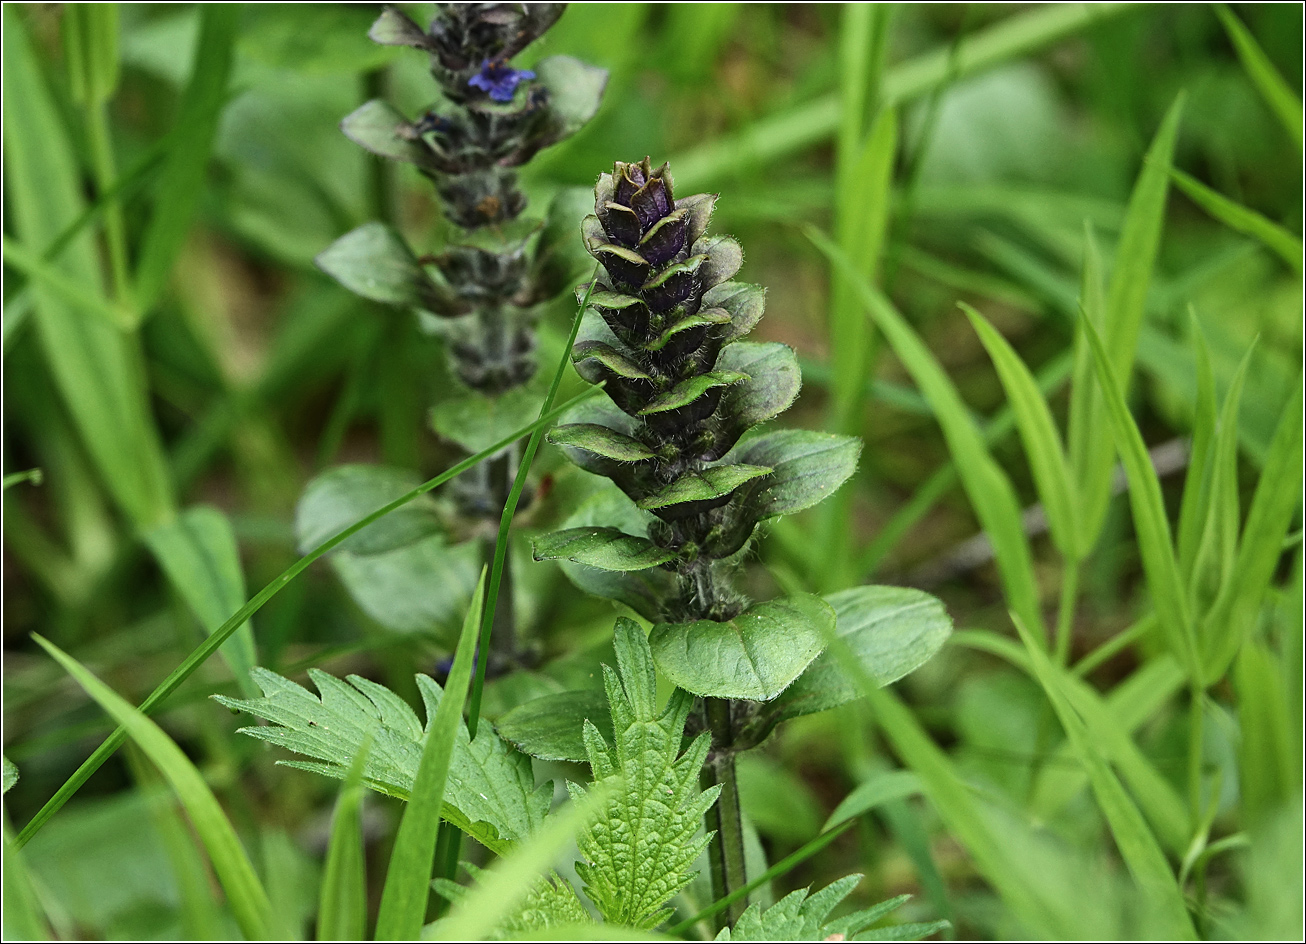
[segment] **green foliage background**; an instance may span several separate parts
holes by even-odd
[[[1302,560],[1299,501],[1283,547],[1255,548],[1274,579],[1223,665],[1196,699],[1170,659],[1138,485],[1115,489],[1062,612],[1072,676],[1021,645],[1008,610],[1055,624],[1065,585],[1058,520],[1086,510],[1059,505],[1023,517],[1033,575],[1020,595],[978,530],[1017,536],[1011,514],[998,529],[950,464],[970,422],[943,409],[882,308],[872,322],[854,286],[803,227],[827,231],[923,341],[977,421],[1022,510],[1047,488],[1013,430],[992,340],[955,303],[974,305],[1036,375],[1058,430],[1071,424],[1068,379],[1094,367],[1072,363],[1084,261],[1093,243],[1109,276],[1132,188],[1169,107],[1184,92],[1172,164],[1189,177],[1169,189],[1154,274],[1139,296],[1143,314],[1127,403],[1161,477],[1152,520],[1180,530],[1180,567],[1206,560],[1179,527],[1193,505],[1234,501],[1234,534],[1262,475],[1293,467],[1273,447],[1281,416],[1301,387],[1301,10],[1293,5],[1234,6],[1265,58],[1243,63],[1215,7],[924,5],[882,10],[884,44],[859,47],[854,14],[839,5],[576,4],[522,61],[565,52],[612,71],[603,109],[587,129],[531,162],[523,177],[536,214],[562,186],[588,186],[616,160],[670,160],[679,193],[720,192],[713,230],[735,235],[748,253],[740,277],[769,289],[758,339],[788,342],[801,359],[806,386],[784,424],[854,433],[866,440],[858,476],[828,505],[774,526],[741,577],[755,597],[890,582],[939,594],[962,633],[923,669],[879,696],[791,722],[739,767],[756,873],[807,843],[855,796],[856,825],[755,896],[765,903],[857,871],[867,875],[844,909],[912,892],[901,921],[952,920],[956,937],[1149,936],[1173,919],[1131,876],[1148,855],[1121,839],[1132,809],[1203,936],[1298,937],[1301,929]],[[312,257],[350,227],[391,216],[419,251],[435,251],[436,203],[417,173],[389,171],[339,134],[340,117],[380,93],[411,115],[428,105],[424,57],[369,42],[367,5],[121,6],[118,47],[97,46],[101,15],[44,5],[5,4],[4,474],[40,467],[44,481],[8,483],[4,495],[4,752],[22,774],[4,796],[8,822],[24,825],[113,725],[30,637],[39,632],[136,704],[203,638],[297,558],[292,514],[305,482],[333,463],[379,461],[428,478],[462,456],[431,427],[459,396],[438,349],[409,316],[362,303],[312,267]],[[286,933],[305,934],[313,918],[335,784],[285,767],[207,695],[254,696],[252,664],[301,681],[307,666],[376,679],[418,705],[414,676],[451,654],[474,577],[468,563],[450,583],[448,616],[411,635],[386,631],[320,566],[288,585],[155,715],[195,763],[241,835]],[[114,757],[22,852],[45,917],[62,937],[222,936],[237,932],[183,816],[144,757],[130,748]],[[543,669],[492,682],[483,709],[491,720],[539,693],[602,686],[599,662],[612,663],[612,605],[580,594],[553,564],[531,564],[526,544],[514,547],[517,617],[545,654]],[[536,462],[540,498],[517,527],[532,534],[554,529],[588,498],[593,484],[547,447]],[[1228,401],[1221,491],[1186,495],[1187,440]],[[401,805],[369,797],[361,819],[368,862],[385,863]],[[556,363],[575,309],[564,296],[541,319],[541,364]],[[1292,103],[1265,93],[1265,64],[1287,78]],[[536,762],[537,776],[583,779],[577,764]],[[698,884],[686,889],[678,919],[710,903]],[[106,189],[111,196],[83,229],[68,229]],[[1115,442],[1104,417],[1087,454]],[[1198,334],[1204,339],[1214,387],[1204,390]],[[873,121],[875,102],[894,106],[894,124]]]

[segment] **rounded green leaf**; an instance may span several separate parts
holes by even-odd
[[[683,381],[667,392],[657,397],[647,406],[639,411],[639,416],[674,410],[688,405],[714,387],[731,385],[750,380],[748,375],[737,371],[727,370],[717,370],[695,376]]]
[[[768,467],[742,464],[731,464],[704,469],[699,472],[688,472],[664,488],[638,502],[638,507],[645,510],[653,510],[690,502],[714,502],[725,498],[745,483],[770,474],[772,470]]]
[[[813,595],[801,594],[754,605],[730,621],[701,620],[688,623],[664,623],[653,626],[649,641],[659,673],[679,687],[699,696],[768,701],[777,697],[820,655],[828,635],[835,631],[835,612],[828,603]]]
[[[836,632],[870,676],[881,686],[888,685],[913,671],[930,659],[944,644],[952,630],[952,622],[940,600],[917,589],[886,586],[861,586],[827,595],[826,600],[833,608],[837,618]],[[783,695],[778,705],[779,720],[815,713],[853,700],[861,694],[855,682],[848,678],[836,653],[831,651],[822,655]]]
[[[608,79],[608,70],[588,65],[572,57],[559,55],[548,58],[535,65],[538,80],[550,91],[549,107],[556,123],[556,134],[558,139],[571,135],[589,121],[597,111]]]
[[[794,513],[817,504],[833,493],[855,472],[862,442],[854,437],[801,430],[782,430],[752,439],[737,449],[738,459],[743,462],[771,467],[772,475],[748,501],[748,509],[759,519]]]
[[[598,688],[545,695],[518,706],[499,718],[496,724],[497,734],[528,755],[546,760],[560,760],[584,763],[589,762],[581,733],[587,720],[595,726],[609,744],[615,740],[607,699],[603,690]]]
[[[361,464],[332,468],[313,479],[307,487],[296,508],[296,532],[301,553],[306,553],[355,522],[415,488],[420,482],[413,473],[397,469]],[[422,496],[354,535],[341,545],[341,549],[357,555],[378,554],[414,544],[442,530],[433,499],[428,496]]]
[[[654,452],[636,439],[595,423],[578,423],[557,427],[547,435],[548,441],[555,445],[576,447],[606,458],[622,462],[634,462],[653,458]]]

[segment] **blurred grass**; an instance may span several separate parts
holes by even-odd
[[[720,191],[715,230],[735,233],[749,254],[742,278],[769,287],[762,337],[795,346],[808,379],[792,424],[841,427],[866,439],[862,470],[829,509],[775,529],[744,576],[750,590],[928,578],[977,647],[952,646],[906,683],[870,698],[875,723],[852,758],[841,712],[792,723],[765,750],[825,816],[866,780],[865,760],[915,769],[927,797],[873,813],[776,882],[776,892],[863,870],[858,903],[945,886],[959,937],[1142,936],[1175,928],[1138,899],[1108,834],[1142,812],[1202,934],[1299,935],[1300,852],[1275,843],[1300,825],[1301,549],[1282,545],[1301,525],[1301,19],[1291,6],[913,5],[869,10],[819,5],[577,4],[524,60],[568,52],[612,70],[607,99],[591,127],[533,162],[524,180],[537,214],[560,186],[588,184],[615,159],[671,159],[679,193]],[[30,640],[39,631],[137,703],[255,588],[295,564],[290,516],[302,484],[323,463],[389,459],[433,475],[461,457],[420,421],[452,388],[440,350],[403,316],[363,306],[311,268],[314,253],[379,210],[374,164],[338,133],[339,118],[382,87],[410,113],[429,104],[423,56],[370,44],[362,5],[132,6],[66,40],[56,6],[5,5],[4,473],[41,468],[46,482],[4,489],[5,748],[23,770],[4,805],[24,825],[106,734],[106,724]],[[204,925],[167,822],[134,835],[91,827],[102,803],[118,817],[147,817],[131,767],[111,760],[52,824],[70,831],[23,851],[57,932],[157,938]],[[246,837],[282,823],[296,855],[326,855],[331,786],[272,766],[203,695],[238,684],[248,648],[234,669],[198,661],[160,719]],[[311,571],[260,604],[258,658],[277,671],[332,657],[401,691],[448,650],[448,639],[390,636],[357,610],[329,574]],[[612,614],[539,564],[519,608],[546,655],[570,661],[484,692],[487,710],[592,673]],[[138,538],[157,526],[182,528],[202,504],[221,510],[233,537],[193,544],[193,568],[168,583]],[[1178,624],[1199,560],[1225,587],[1201,632],[1203,694],[1193,697]],[[438,250],[436,203],[417,174],[397,173],[390,198],[398,224],[422,251]],[[548,527],[568,514],[587,486],[546,448],[536,460],[547,493],[516,527]],[[103,889],[58,875],[75,852],[93,861],[143,861],[156,880]],[[1080,303],[1103,336],[1124,395],[1108,406],[1084,395],[1097,381]],[[1050,624],[1079,684],[1031,650],[1019,665],[1009,607],[1042,643]],[[802,844],[760,791],[754,818],[771,862]],[[378,800],[358,821],[368,859],[385,851],[395,810]],[[560,353],[575,305],[567,297],[543,311],[541,349]],[[1155,447],[1191,438],[1188,480],[1150,470]],[[1058,429],[1079,495],[1072,515],[1049,478]],[[1110,427],[1129,432],[1130,500],[1114,486]],[[887,345],[874,342],[851,276],[871,279]],[[849,279],[803,236],[802,224],[822,228],[849,259]],[[1231,527],[1204,537],[1216,464]],[[912,902],[907,920],[931,919],[937,894]],[[1080,716],[1101,759],[1065,733]],[[979,338],[956,301],[980,311],[990,328]],[[1027,510],[1047,498],[1051,542]],[[1125,858],[1156,870],[1153,851]],[[1184,120],[1165,116],[1182,91]],[[1083,566],[1063,566],[1072,542]],[[983,527],[993,544],[965,544]]]

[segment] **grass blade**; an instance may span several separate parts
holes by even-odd
[[[233,828],[200,773],[177,745],[161,728],[107,686],[71,657],[38,634],[34,638],[118,724],[122,726],[169,782],[187,811],[191,822],[209,854],[215,872],[225,891],[234,916],[243,933],[250,939],[263,939],[268,936],[272,921],[271,907],[266,894]]]
[[[195,614],[206,632],[212,634],[221,627],[227,615],[240,608],[247,595],[235,536],[229,521],[221,511],[209,506],[197,506],[186,510],[172,522],[147,532],[143,537],[174,588]],[[258,663],[252,625],[247,621],[222,645],[221,652],[246,697],[257,698],[262,694],[250,677],[250,670]]]
[[[1215,5],[1214,10],[1231,41],[1244,68],[1252,82],[1292,139],[1300,153],[1303,148],[1303,119],[1301,102],[1272,64],[1248,29],[1223,3]]]
[[[1303,388],[1299,378],[1295,392],[1283,409],[1245,523],[1231,577],[1203,627],[1203,637],[1209,641],[1203,676],[1209,684],[1221,677],[1255,626],[1255,613],[1271,581],[1283,550],[1284,541],[1301,499],[1303,434],[1302,427]]]
[[[1228,198],[1185,173],[1172,168],[1170,172],[1172,181],[1194,202],[1215,219],[1231,229],[1255,239],[1277,254],[1296,272],[1302,272],[1302,241],[1280,226],[1258,213]]]
[[[486,939],[531,890],[535,882],[570,844],[577,833],[603,808],[620,785],[615,779],[612,783],[592,785],[584,799],[548,816],[541,828],[486,872],[481,879],[451,910],[449,916],[435,927],[439,940],[473,941]]]
[[[44,355],[59,391],[99,472],[117,504],[135,525],[146,528],[169,519],[173,513],[172,487],[138,367],[141,355],[134,338],[123,335],[116,327],[51,291],[44,281],[31,284],[34,302],[33,319]],[[49,246],[84,209],[79,173],[72,160],[74,150],[47,87],[17,5],[3,7],[6,208],[17,242],[26,247]],[[104,298],[98,258],[89,232],[83,231],[51,266],[90,297]]]
[[[3,855],[2,902],[3,926],[0,933],[5,940],[49,940],[53,936],[37,899],[23,855],[15,843],[6,809],[3,814]]]
[[[1126,3],[1052,5],[1012,16],[970,36],[958,47],[954,61],[951,43],[886,70],[881,87],[881,103],[886,106],[899,105],[927,93],[944,82],[959,80],[1033,51],[1137,6]],[[723,136],[672,158],[678,186],[686,192],[707,188],[724,179],[767,164],[799,150],[823,142],[836,132],[841,120],[839,94],[835,92],[754,122],[736,134]]]
[[[364,792],[362,777],[371,743],[367,740],[360,748],[351,764],[338,798],[333,817],[331,834],[320,889],[316,939],[320,941],[362,941],[365,935],[367,902],[366,867],[361,815]]]
[[[183,242],[203,190],[210,155],[226,93],[241,9],[237,4],[205,4],[199,9],[200,28],[190,80],[183,94],[175,128],[170,133],[172,143],[158,182],[152,218],[144,237],[136,275],[136,298],[141,318],[157,300]]]
[[[869,315],[873,318],[932,407],[941,426],[971,504],[994,545],[1005,593],[1012,608],[1031,626],[1042,626],[1030,547],[1021,525],[1021,509],[1010,481],[991,456],[960,395],[936,359],[890,302],[861,277],[845,254],[813,226],[803,228],[809,239],[844,273]]]
[[[130,324],[131,316],[127,310],[85,287],[54,265],[48,263],[17,242],[6,237],[3,241],[4,262],[21,272],[64,304],[81,309],[100,318],[107,324],[116,328],[122,328]]]
[[[221,627],[196,648],[140,705],[141,712],[149,713],[165,700],[237,630],[288,584],[314,562],[372,523],[501,451],[524,436],[546,428],[567,411],[600,393],[602,388],[595,385],[544,415],[533,423],[517,431],[477,454],[471,456],[346,528],[291,565],[223,623]],[[115,730],[55,793],[18,834],[17,843],[21,847],[70,799],[85,782],[124,742],[127,733],[120,728]]]
[[[1052,705],[1071,745],[1087,773],[1100,809],[1106,818],[1117,846],[1130,872],[1167,921],[1167,933],[1177,939],[1191,940],[1197,937],[1176,879],[1161,848],[1140,812],[1098,749],[1097,743],[1073,707],[1057,669],[1044,653],[1041,643],[1024,624],[1017,614],[1012,613],[1013,619],[1026,647],[1034,674]]]
[[[1093,355],[1117,450],[1120,454],[1128,478],[1130,500],[1144,569],[1153,604],[1171,650],[1195,680],[1200,676],[1192,624],[1173,546],[1160,485],[1141,435],[1125,403],[1106,350],[1091,322],[1083,319],[1082,324]]]
[[[1033,375],[1002,335],[975,309],[964,303],[958,303],[971,322],[994,363],[1007,398],[1011,406],[1040,499],[1045,511],[1052,536],[1063,557],[1074,562],[1081,560],[1088,549],[1081,544],[1078,522],[1078,499],[1062,442],[1048,406]]]
[[[481,653],[489,653],[497,599],[507,556],[509,534],[514,515],[535,455],[546,431],[538,420],[519,462],[517,473],[502,512],[490,573],[489,588],[484,609],[479,646]],[[541,421],[551,408],[571,359],[571,352],[599,272],[596,265],[574,319],[570,334],[548,392],[540,408]],[[489,658],[482,658],[478,663],[471,695],[468,722],[469,736],[474,739],[478,728],[482,697]]]
[[[1170,170],[1183,102],[1181,94],[1169,108],[1149,149],[1129,201],[1125,222],[1117,246],[1103,311],[1103,322],[1092,326],[1101,331],[1112,372],[1125,389],[1132,370],[1147,297],[1163,228]],[[1079,480],[1085,548],[1095,543],[1103,524],[1110,495],[1110,482],[1115,456],[1113,450],[1100,446],[1109,440],[1107,433],[1108,422],[1099,386],[1091,382],[1083,389],[1076,388],[1072,396],[1089,398],[1084,433],[1082,464],[1075,469]]]
[[[1190,331],[1194,349],[1197,395],[1194,410],[1193,432],[1189,451],[1190,455],[1181,503],[1177,531],[1177,544],[1182,578],[1191,580],[1192,570],[1208,510],[1206,473],[1211,457],[1211,444],[1215,438],[1217,411],[1215,387],[1209,352],[1204,334],[1194,312],[1190,311]]]
[[[401,821],[389,864],[377,921],[376,936],[377,940],[415,940],[421,937],[431,885],[431,873],[449,769],[457,730],[461,723],[476,654],[477,632],[481,620],[485,589],[485,573],[483,569],[463,626],[443,696],[428,727],[415,782]]]

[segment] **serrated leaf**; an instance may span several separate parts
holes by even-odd
[[[835,632],[835,613],[829,604],[814,595],[802,594],[756,604],[729,621],[700,620],[687,623],[658,623],[648,638],[659,671],[672,683],[699,696],[770,701],[786,690],[821,653],[828,633]]]
[[[527,896],[499,923],[498,932],[511,938],[531,936],[531,932],[591,925],[595,922],[580,900],[571,884],[553,872],[536,880]],[[471,890],[441,877],[432,883],[435,890],[451,902],[463,902],[471,894]],[[487,871],[465,861],[463,866],[479,885]]]
[[[300,553],[306,553],[357,521],[417,487],[421,483],[416,475],[405,470],[355,463],[330,469],[310,481],[296,506],[295,529]],[[363,556],[383,553],[414,544],[442,531],[434,500],[425,494],[354,535],[340,545],[340,550]]]
[[[547,435],[548,441],[556,445],[576,447],[606,458],[621,462],[633,462],[654,458],[654,452],[638,440],[598,424],[571,424],[554,428]]]
[[[763,287],[752,284],[727,281],[714,286],[704,293],[703,307],[715,307],[725,310],[730,316],[730,327],[724,332],[727,343],[749,334],[760,320],[764,312],[766,291]]]
[[[717,502],[728,497],[743,484],[768,475],[773,471],[768,467],[737,463],[709,467],[697,472],[687,472],[659,491],[641,500],[636,504],[643,510],[655,511],[686,503]]]
[[[711,740],[705,731],[681,754],[684,725],[693,700],[686,692],[677,690],[659,713],[652,655],[642,629],[632,621],[619,618],[614,632],[618,671],[603,666],[605,687],[612,717],[614,744],[610,747],[593,723],[586,723],[584,740],[596,785],[621,780],[622,788],[604,805],[600,814],[582,833],[577,844],[584,860],[575,865],[587,894],[608,923],[643,929],[653,928],[671,913],[664,905],[696,876],[692,866],[711,838],[696,836],[703,817],[721,789],[699,790],[699,775]],[[577,798],[583,793],[580,787],[568,785]]]
[[[733,370],[715,370],[683,380],[669,391],[655,398],[636,415],[644,416],[678,409],[692,403],[711,389],[745,382],[749,380],[748,374]]]
[[[350,291],[366,299],[394,306],[424,308],[440,316],[460,313],[461,306],[448,291],[437,286],[422,268],[410,247],[396,231],[380,222],[369,222],[340,237],[315,258],[316,265]]]
[[[885,686],[903,677],[930,659],[945,643],[952,630],[952,622],[940,600],[917,589],[885,586],[862,586],[834,593],[825,598],[837,617],[836,632],[878,686]],[[782,720],[826,710],[857,698],[861,692],[856,679],[850,679],[835,652],[827,652],[814,662],[777,701],[778,718]]]
[[[518,706],[499,718],[496,726],[500,736],[525,753],[540,759],[585,762],[587,757],[582,734],[585,721],[591,722],[608,743],[614,736],[606,694],[598,688],[545,695]]]
[[[778,343],[736,342],[725,347],[718,358],[716,366],[718,370],[736,371],[747,375],[747,379],[726,391],[719,414],[746,428],[754,426],[773,418],[792,404],[801,386],[801,375],[795,354],[787,345]]]
[[[895,926],[871,931],[865,930],[910,899],[910,895],[903,895],[832,921],[827,920],[834,908],[848,896],[864,876],[852,874],[829,884],[814,894],[809,894],[810,887],[796,890],[765,910],[758,904],[749,905],[732,928],[723,928],[714,940],[721,941],[816,941],[839,940],[915,940],[951,925],[945,921]]]
[[[569,529],[540,536],[533,541],[533,556],[537,561],[563,559],[608,571],[640,571],[676,559],[677,553],[656,546],[646,538],[630,535],[613,528],[594,527]]]
[[[748,509],[760,519],[795,513],[819,503],[834,492],[854,473],[862,446],[861,441],[853,437],[800,430],[782,430],[749,440],[734,451],[738,461],[772,468],[772,474],[748,500]]]
[[[388,103],[380,100],[372,100],[361,106],[342,120],[341,129],[345,136],[370,152],[379,156],[413,164],[428,169],[433,169],[431,152],[412,131],[411,123]]]
[[[553,133],[556,141],[572,135],[587,123],[598,110],[608,78],[608,70],[589,65],[569,56],[553,56],[543,60],[534,67],[538,81],[549,90],[549,108],[554,121]]]
[[[363,743],[371,741],[363,774],[365,783],[373,790],[407,800],[415,780],[425,735],[413,709],[386,688],[354,675],[347,683],[319,670],[309,670],[320,696],[266,669],[256,668],[252,674],[265,696],[251,701],[213,695],[222,705],[270,721],[270,725],[240,729],[242,733],[277,745],[315,760],[282,763],[344,780],[350,763]],[[470,740],[465,723],[458,724],[445,792],[444,817],[498,853],[539,826],[548,808],[551,786],[536,789],[529,759],[508,746],[488,724],[482,723],[475,742]],[[429,676],[419,675],[417,679],[430,722],[444,692]]]

